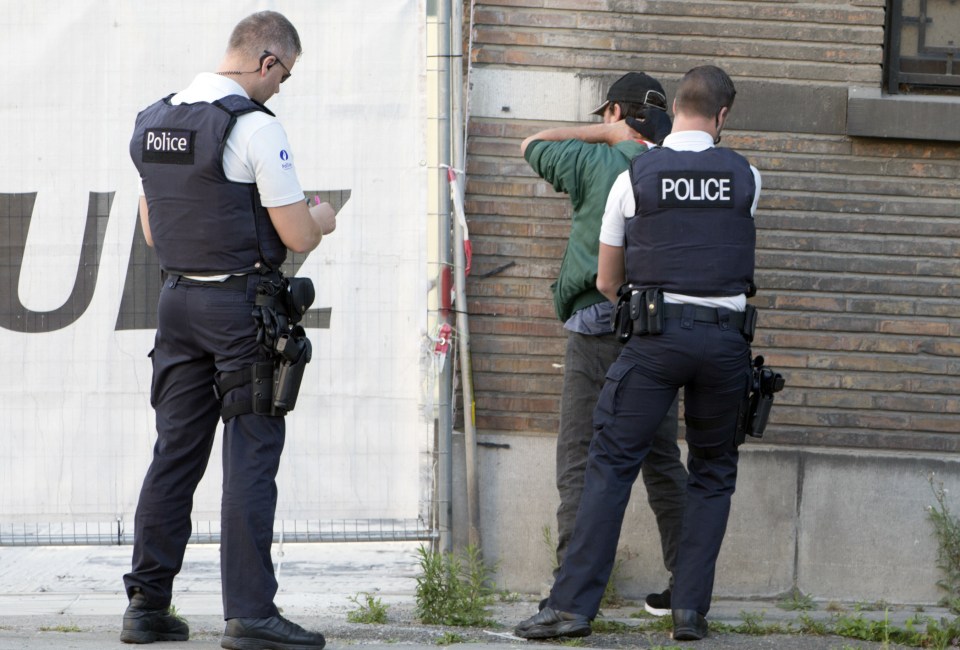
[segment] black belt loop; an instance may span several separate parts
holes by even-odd
[[[697,320],[696,315],[695,305],[689,304],[682,304],[680,312],[681,328],[686,329],[692,329],[694,326],[694,321]],[[666,308],[665,315],[669,319],[671,310]]]
[[[730,327],[730,319],[731,313],[728,309],[722,308],[718,308],[718,324],[720,329],[724,331],[728,330]]]

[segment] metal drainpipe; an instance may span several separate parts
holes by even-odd
[[[475,399],[472,378],[472,367],[466,291],[466,262],[463,242],[465,235],[459,219],[453,219],[455,260],[455,294],[457,333],[459,347],[461,383],[463,396],[466,497],[468,528],[467,540],[469,545],[480,549],[479,485],[475,417]],[[450,4],[450,60],[451,152],[451,164],[458,160],[462,161],[462,173],[456,186],[460,195],[459,205],[462,216],[466,180],[465,161],[465,141],[462,93],[466,92],[463,84],[462,11],[462,0],[447,0]]]
[[[453,546],[452,523],[453,470],[452,457],[453,362],[444,363],[439,382],[439,407],[437,441],[438,462],[437,473],[438,541],[440,553],[451,553]],[[435,59],[438,78],[438,162],[449,164],[451,153],[450,118],[450,93],[451,89],[449,52],[450,48],[450,0],[438,0],[437,13],[438,51]],[[438,166],[439,209],[440,223],[438,262],[438,294],[444,291],[444,279],[451,265],[451,203],[448,183],[446,179],[446,169]],[[441,308],[447,297],[439,295],[438,300]],[[449,314],[442,315],[443,322],[450,322]]]

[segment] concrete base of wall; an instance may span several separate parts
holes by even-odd
[[[936,503],[929,479],[931,472],[953,494],[960,494],[960,459],[928,455],[771,446],[749,441],[741,449],[739,476],[726,538],[718,561],[715,597],[776,597],[795,588],[817,600],[932,605],[944,595],[935,583],[942,577],[936,566],[937,544],[927,509]],[[552,580],[553,551],[543,539],[548,526],[555,540],[558,499],[554,481],[555,438],[547,436],[496,435],[496,447],[479,446],[479,463],[482,547],[486,560],[495,565],[497,587],[523,593],[544,593]],[[618,590],[625,596],[634,600],[668,585],[656,525],[641,481],[636,482],[619,545]],[[454,541],[459,546],[465,545],[465,495],[457,492],[454,501]],[[455,493],[463,487],[462,436],[455,436]]]

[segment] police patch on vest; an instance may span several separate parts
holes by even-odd
[[[662,208],[711,207],[734,208],[734,174],[730,172],[703,172],[689,171],[687,172],[662,172],[658,174],[658,185],[659,189],[658,206]]]
[[[143,162],[167,164],[194,164],[194,149],[195,131],[180,129],[150,128],[144,132],[143,151],[142,158]]]

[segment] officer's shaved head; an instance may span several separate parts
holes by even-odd
[[[277,55],[284,55],[296,60],[302,53],[302,46],[297,30],[286,17],[276,11],[261,11],[244,18],[234,29],[229,39],[228,49],[254,59],[258,58],[265,49]]]
[[[723,107],[731,109],[736,93],[732,80],[721,68],[710,65],[695,67],[687,72],[680,82],[675,98],[677,112],[711,118],[717,115]]]

